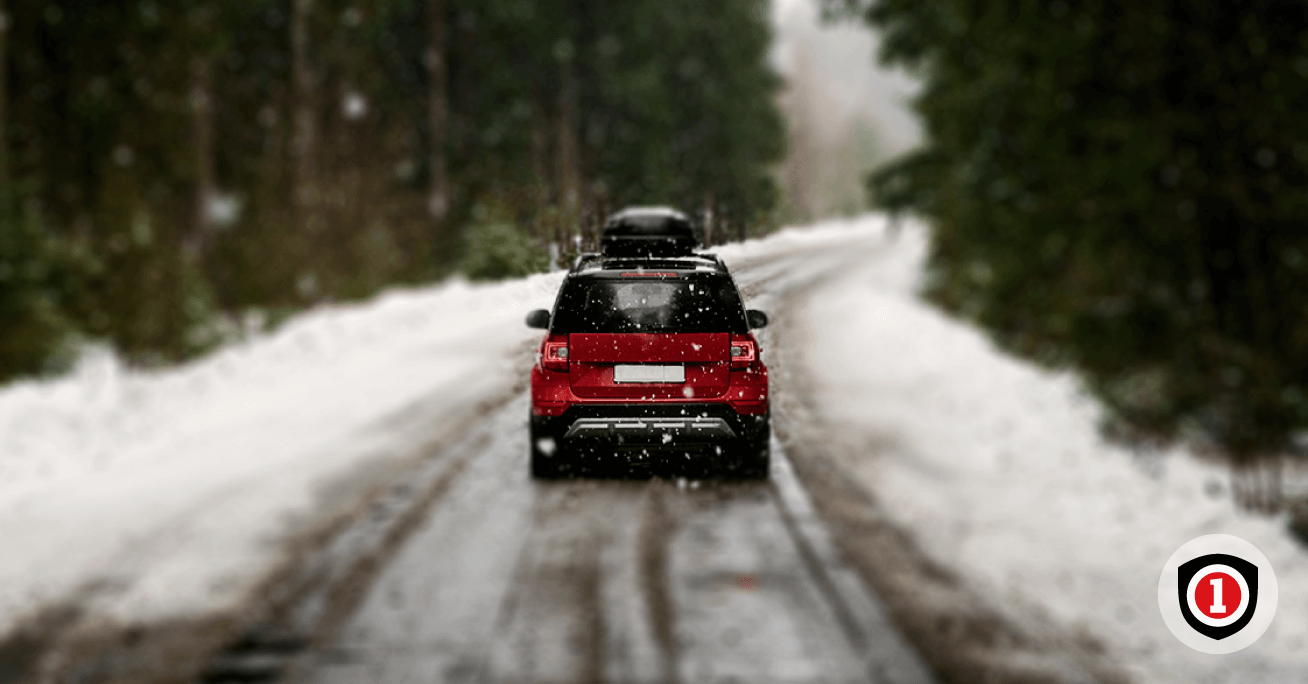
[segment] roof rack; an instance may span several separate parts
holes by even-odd
[[[601,232],[600,244],[602,253],[612,256],[645,256],[654,257],[690,255],[701,240],[690,218],[681,212],[668,207],[629,207],[608,217]]]

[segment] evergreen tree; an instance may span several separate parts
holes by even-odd
[[[0,380],[40,369],[66,333],[107,340],[131,361],[154,364],[198,354],[220,340],[221,320],[255,307],[278,314],[320,301],[365,297],[390,284],[426,282],[462,268],[495,278],[538,267],[547,241],[571,247],[575,236],[591,242],[607,211],[627,203],[671,203],[728,217],[736,233],[759,222],[773,201],[767,167],[780,155],[781,126],[772,103],[777,81],[766,65],[768,22],[765,0],[732,0],[703,7],[688,0],[536,3],[513,0],[136,0],[78,4],[45,0],[4,0],[0,39],[0,233]]]
[[[32,214],[10,212],[0,216],[0,377],[40,373],[59,361],[60,342],[74,329],[63,308],[67,305],[69,271],[66,255],[59,253],[57,243],[44,237]]]
[[[1308,5],[1265,0],[1164,2],[1030,0],[996,3],[977,0],[828,0],[828,9],[858,14],[884,32],[882,59],[918,70],[926,85],[916,104],[928,132],[927,146],[869,179],[877,201],[889,209],[919,211],[933,220],[929,294],[948,308],[979,322],[1007,349],[1047,363],[1078,368],[1128,437],[1192,437],[1211,442],[1242,463],[1284,453],[1308,423],[1308,274],[1308,124],[1301,114],[1308,106]]]

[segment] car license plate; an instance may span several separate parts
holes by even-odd
[[[614,370],[614,383],[685,383],[685,370],[683,365],[615,365]]]

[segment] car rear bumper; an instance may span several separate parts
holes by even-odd
[[[767,438],[768,416],[766,412],[755,415],[741,415],[725,403],[659,404],[588,404],[572,406],[560,416],[531,416],[533,431],[538,438],[547,437],[564,446],[595,446],[636,447],[647,449],[682,449],[695,446],[710,446],[741,441],[751,442]]]
[[[657,444],[663,442],[714,442],[733,439],[739,435],[722,418],[658,419],[634,418],[582,418],[573,422],[564,435],[566,441],[592,441],[616,443],[646,443]]]

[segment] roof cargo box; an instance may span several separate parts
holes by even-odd
[[[603,254],[607,256],[626,257],[643,256],[683,256],[690,255],[699,242],[694,226],[685,214],[670,208],[654,207],[632,207],[612,215],[604,225],[600,242]]]

